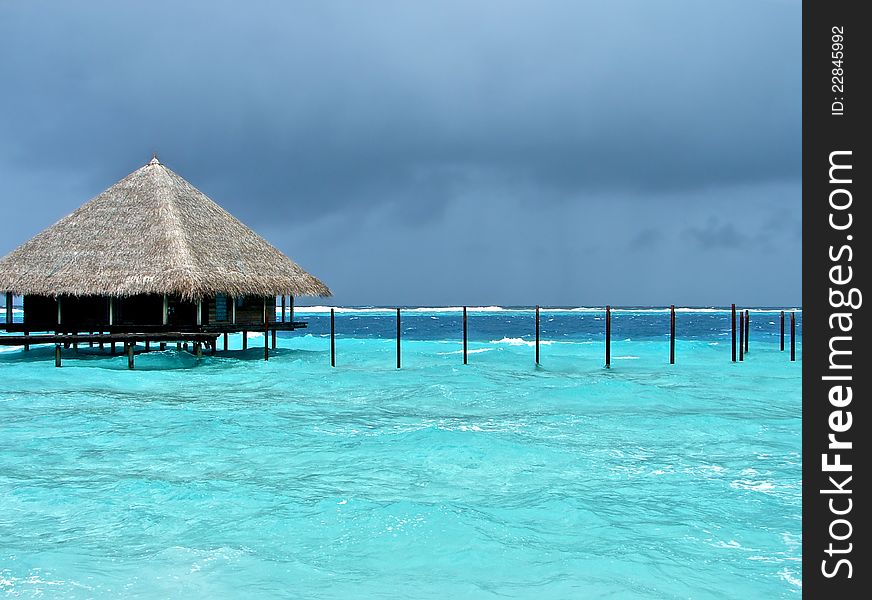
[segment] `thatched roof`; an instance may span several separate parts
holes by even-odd
[[[19,294],[124,296],[149,293],[178,295],[190,299],[221,293],[233,295],[272,296],[286,294],[301,296],[331,296],[327,287],[181,177],[153,158],[150,162],[0,259],[0,290]]]

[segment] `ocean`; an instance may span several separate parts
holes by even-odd
[[[801,593],[801,312],[797,312],[797,362],[779,350],[779,312],[752,308],[749,352],[742,363],[731,363],[729,311],[714,309],[678,309],[676,365],[669,365],[669,310],[644,308],[612,309],[611,369],[604,369],[604,314],[598,307],[541,310],[541,366],[534,365],[533,310],[482,306],[469,312],[469,365],[461,364],[461,313],[455,308],[405,308],[402,317],[402,369],[396,369],[396,317],[393,309],[343,308],[336,313],[337,368],[329,367],[329,308],[297,308],[295,318],[309,321],[309,329],[278,335],[279,348],[264,362],[262,333],[249,333],[249,350],[242,352],[240,335],[230,335],[231,351],[198,358],[175,349],[138,355],[132,372],[125,356],[100,355],[94,350],[65,351],[63,368],[54,368],[53,347],[0,348],[0,592],[8,597],[81,598],[537,598],[703,599],[798,598]]]

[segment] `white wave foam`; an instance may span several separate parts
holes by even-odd
[[[525,340],[521,338],[511,338],[505,337],[499,340],[492,340],[488,343],[495,344],[504,344],[512,346],[535,346],[535,340]],[[555,342],[549,340],[547,341],[540,341],[540,345],[550,345]]]
[[[491,348],[482,348],[478,349],[472,349],[467,351],[467,354],[474,354],[486,352],[494,350]],[[444,352],[437,352],[436,355],[455,355],[462,354],[464,350],[460,350]]]

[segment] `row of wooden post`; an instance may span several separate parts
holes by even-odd
[[[749,309],[744,312],[740,311],[739,318],[740,325],[738,350],[739,361],[744,361],[744,355],[749,352],[750,316]],[[605,311],[605,367],[610,369],[611,355],[611,306],[607,305]],[[676,332],[675,305],[670,305],[670,330],[669,363],[675,365],[675,350]],[[464,305],[462,315],[462,352],[464,365],[468,365],[468,340],[467,307]],[[536,304],[535,311],[535,364],[540,366],[540,307]],[[330,315],[330,347],[331,367],[336,367],[335,336],[335,309],[331,308]],[[401,316],[400,309],[396,308],[396,359],[397,369],[401,368]],[[736,362],[737,339],[736,334],[736,305],[732,304],[731,314],[732,328],[732,361]],[[790,360],[795,362],[795,313],[790,312]],[[781,332],[780,349],[784,352],[785,322],[785,312],[781,310]]]

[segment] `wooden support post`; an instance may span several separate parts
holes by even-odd
[[[128,366],[129,369],[134,369],[134,346],[135,342],[131,341],[126,344],[127,348]]]
[[[194,343],[194,353],[197,358],[201,358],[202,356],[202,343],[199,341],[195,342]]]
[[[396,310],[397,335],[396,346],[397,369],[401,369],[401,321],[400,310],[398,307]]]
[[[290,322],[294,322],[294,296],[290,294],[289,299],[289,318]]]
[[[13,322],[13,296],[12,292],[6,292],[5,297],[6,302],[5,307],[5,321],[7,325],[12,324]]]
[[[161,351],[165,351],[167,346],[167,343],[165,342],[160,342],[159,346],[159,350]]]
[[[104,342],[102,341],[102,336],[99,344],[99,350],[102,352],[104,349]],[[103,334],[103,331],[101,330],[98,332],[101,337]]]
[[[25,341],[24,348],[23,346],[24,351],[29,351],[30,349],[30,344],[26,342]],[[29,335],[29,331],[25,329],[24,331],[24,335],[26,339]]]
[[[228,346],[228,333],[225,332],[223,335],[223,350],[227,352]]]
[[[209,342],[210,350],[210,355],[214,356],[216,354],[217,348],[217,338],[216,338]]]
[[[264,360],[267,361],[269,360],[269,330],[268,323],[265,323],[264,328]]]
[[[145,345],[144,351],[146,352],[150,352],[150,341],[146,339],[144,343]]]
[[[55,366],[57,367],[61,367],[61,345],[56,343],[55,348]]]
[[[116,342],[112,341],[114,342],[111,342],[111,354],[114,355],[117,353],[116,350]]]
[[[331,308],[330,315],[330,347],[331,363],[331,367],[335,367],[336,363],[335,362],[335,312],[334,308]]]
[[[790,348],[791,361],[795,361],[796,356],[795,353],[795,314],[792,310],[790,321]]]
[[[738,348],[739,352],[739,361],[742,362],[744,358],[743,350],[744,346],[743,341],[745,333],[744,318],[744,314],[740,309],[739,316],[739,344]]]
[[[468,333],[467,312],[467,308],[468,307],[464,306],[462,320],[463,318],[463,364],[466,365],[468,364]]]
[[[785,311],[782,310],[780,313],[780,351],[784,352],[785,346]]]
[[[540,309],[539,305],[536,305],[535,310],[535,364],[538,365],[540,364]]]
[[[91,347],[91,349],[94,345],[93,339],[89,339],[89,347]],[[94,332],[93,331],[89,331],[89,336],[93,336]]]
[[[180,351],[182,350],[182,344],[181,342],[177,342],[176,347],[177,345],[177,350]]]
[[[277,346],[277,332],[275,328],[274,328],[271,333],[271,346],[273,350],[275,350]]]
[[[243,329],[242,334],[242,348],[243,350],[247,350],[248,341],[247,338],[247,331]]]
[[[198,327],[202,325],[202,299],[197,299],[196,316],[196,324]]]
[[[610,369],[610,307],[608,304],[606,308],[605,341],[605,367]]]
[[[182,348],[184,351],[188,351],[188,343],[186,342],[184,342],[182,346]]]
[[[281,320],[283,323],[286,322],[286,296],[283,294],[281,298]]]
[[[675,306],[671,304],[670,313],[670,364],[675,364]]]
[[[73,350],[77,353],[78,349],[78,342],[73,342],[72,345]],[[78,331],[75,330],[72,332],[74,336],[77,336],[78,335]]]
[[[732,362],[736,362],[737,358],[736,337],[736,311],[735,304],[732,304],[731,319],[732,350]]]
[[[744,348],[745,354],[749,353],[749,344],[750,322],[750,314],[748,308],[745,311],[745,325]]]

